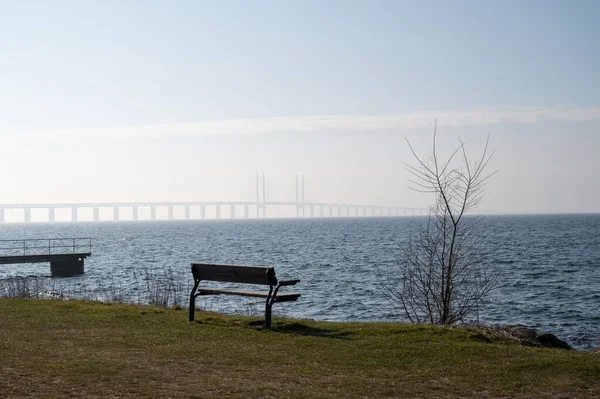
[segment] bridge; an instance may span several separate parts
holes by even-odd
[[[79,222],[79,211],[83,209],[92,210],[92,221],[100,221],[100,211],[104,209],[112,209],[112,220],[116,221],[123,220],[174,220],[175,209],[183,210],[183,220],[201,219],[207,219],[207,209],[214,210],[215,219],[220,219],[222,208],[229,208],[229,219],[244,218],[267,218],[268,210],[277,207],[295,208],[297,218],[349,217],[394,217],[424,214],[427,210],[423,208],[395,206],[386,206],[370,204],[309,202],[304,201],[304,175],[296,175],[296,201],[266,201],[265,174],[262,175],[262,190],[260,190],[259,177],[257,172],[257,182],[256,201],[194,201],[172,202],[167,201],[153,202],[60,203],[38,203],[0,204],[0,223],[5,223],[5,214],[7,210],[22,210],[22,221],[26,223],[32,222],[31,214],[32,210],[39,209],[47,210],[47,222],[56,222],[56,209],[71,209],[70,222]],[[121,210],[131,210],[131,219],[121,219]],[[150,211],[150,216],[145,218],[139,217],[140,210]],[[168,212],[166,218],[159,218],[157,214],[159,210]],[[200,216],[192,217],[192,210],[200,210]]]

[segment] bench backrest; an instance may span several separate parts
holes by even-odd
[[[252,284],[273,285],[277,285],[277,279],[275,275],[274,267],[268,266],[223,265],[221,264],[197,263],[192,263],[191,268],[195,280],[204,280]]]

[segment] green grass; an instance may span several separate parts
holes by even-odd
[[[340,397],[464,397],[571,398],[600,397],[600,353],[536,348],[501,342],[488,342],[479,332],[463,328],[449,328],[393,323],[339,323],[275,318],[274,329],[270,331],[260,328],[260,318],[197,312],[197,322],[188,323],[186,309],[168,309],[137,305],[105,304],[96,302],[20,299],[0,299],[0,397],[200,397],[266,397],[281,398]]]

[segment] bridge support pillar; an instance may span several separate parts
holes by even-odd
[[[314,216],[314,209],[313,205],[310,205],[309,208],[309,212],[310,218],[313,218]]]
[[[337,216],[340,217],[342,216],[342,208],[343,207],[339,206],[337,208]]]
[[[220,217],[220,205],[216,205],[216,218],[219,219]]]
[[[114,221],[119,221],[119,207],[115,206],[114,208],[113,206],[113,217]]]
[[[29,208],[25,208],[24,211],[24,222],[29,223],[31,220],[31,209]]]
[[[95,221],[99,221],[99,209],[98,207],[94,207],[93,210],[93,220]]]
[[[132,217],[133,221],[137,221],[138,219],[138,206],[134,205],[132,208]]]
[[[73,222],[77,222],[78,220],[78,216],[77,207],[72,207],[72,212],[71,221]]]
[[[151,220],[154,221],[156,220],[156,206],[151,206]]]
[[[236,217],[235,209],[235,205],[231,204],[233,205],[230,205],[230,217],[231,219],[235,219]]]
[[[201,219],[205,219],[206,215],[206,207],[205,205],[201,205]]]
[[[169,220],[173,220],[174,216],[173,218],[174,213],[173,211],[173,207],[174,206],[170,205],[168,207],[168,218]]]
[[[65,260],[57,261],[51,261],[50,265],[51,273],[52,277],[68,277],[85,273],[84,272],[84,259],[75,256]]]
[[[49,208],[48,213],[49,213],[48,218],[49,222],[55,222],[55,208]]]
[[[319,217],[321,217],[322,219],[323,215],[323,206],[321,206],[323,205],[319,206]]]
[[[190,207],[189,205],[185,205],[184,210],[185,216],[185,220],[189,220],[190,218]]]

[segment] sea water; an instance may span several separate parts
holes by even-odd
[[[0,278],[36,276],[52,282],[52,286],[69,295],[97,299],[113,299],[138,302],[159,284],[171,284],[178,297],[169,299],[185,305],[192,285],[190,263],[196,261],[230,264],[274,265],[279,279],[296,278],[302,281],[292,290],[303,295],[298,302],[278,305],[273,309],[286,315],[323,320],[404,320],[404,316],[383,292],[380,280],[383,273],[395,271],[410,233],[425,221],[425,217],[399,217],[395,218],[358,218],[167,221],[0,224],[0,239],[89,237],[93,239],[92,256],[85,261],[85,275],[67,278],[51,278],[48,264],[0,265]],[[479,225],[483,241],[480,250],[489,268],[501,272],[496,288],[468,319],[493,324],[519,324],[551,332],[578,348],[588,348],[600,344],[600,215],[528,215],[524,216],[485,216]],[[199,305],[221,311],[240,310],[240,297],[209,297]],[[251,304],[261,313],[259,301]]]

